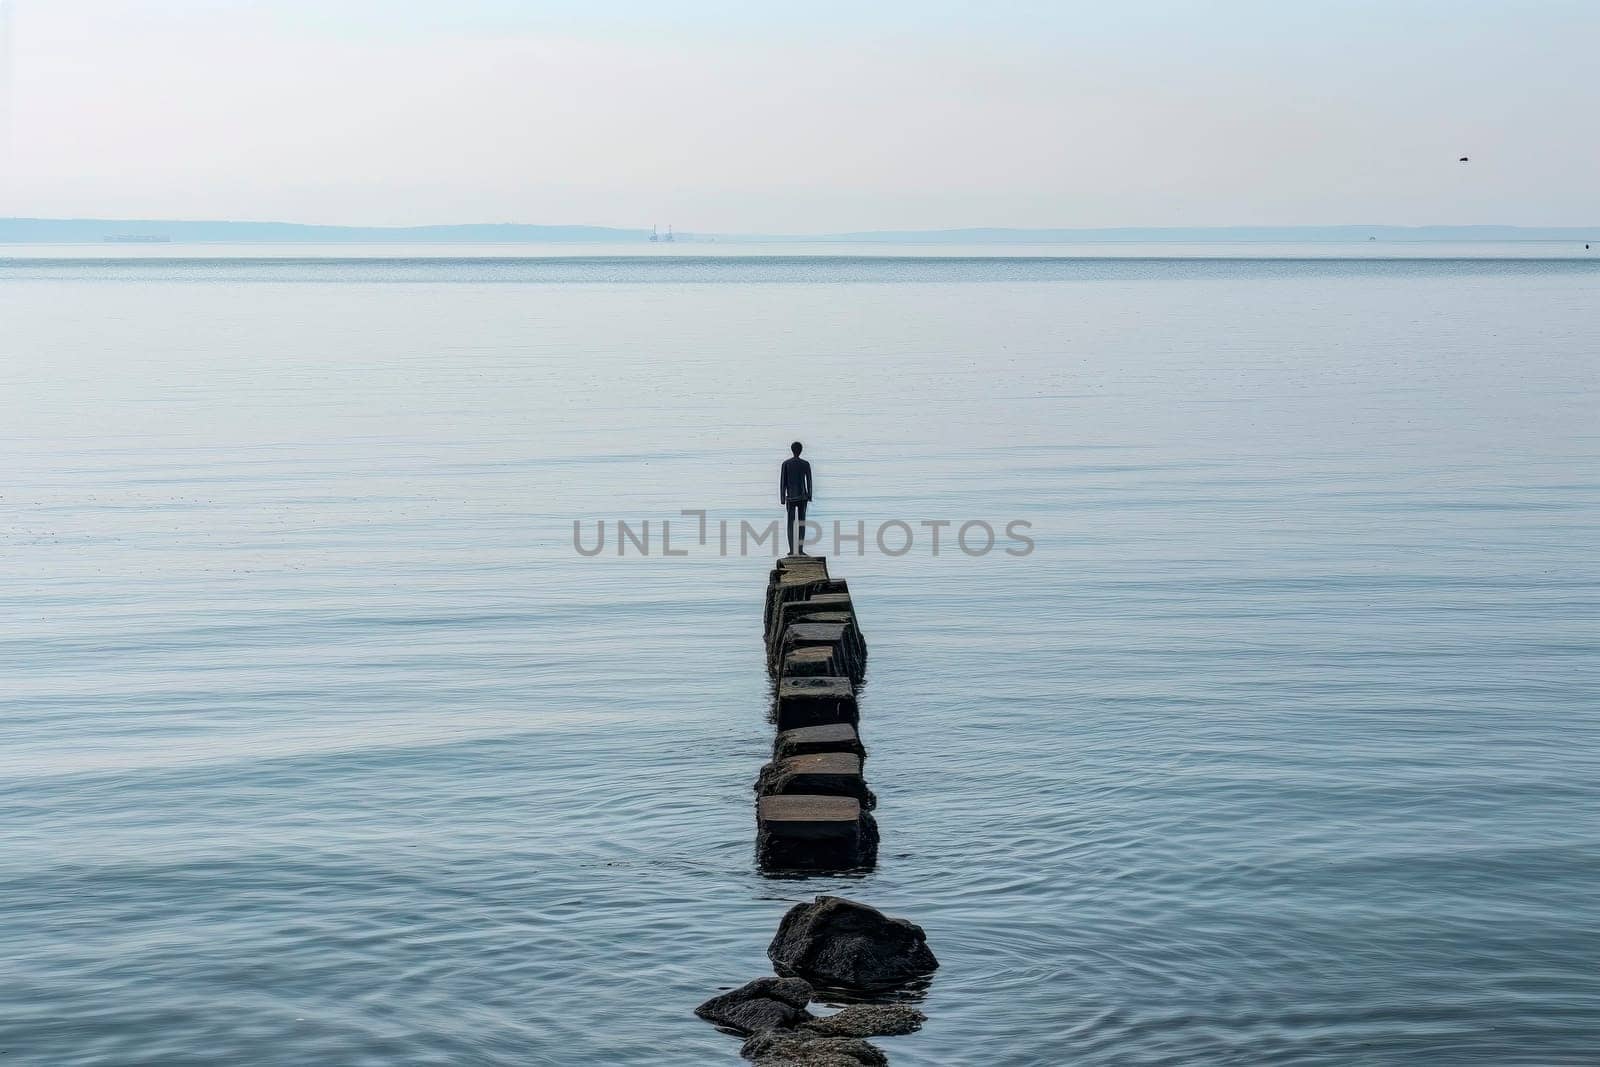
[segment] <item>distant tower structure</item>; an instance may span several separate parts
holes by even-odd
[[[665,242],[670,243],[674,241],[674,235],[670,222],[666,233],[662,239]]]
[[[658,242],[660,238],[657,231],[657,227],[653,223],[651,235],[648,240],[653,243]],[[0,0],[1,3],[4,0]]]

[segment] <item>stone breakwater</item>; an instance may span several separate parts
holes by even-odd
[[[847,583],[830,576],[823,557],[791,556],[780,559],[770,574],[765,597],[764,629],[767,664],[775,684],[773,719],[776,730],[772,759],[757,776],[757,861],[764,870],[823,871],[868,868],[876,863],[879,830],[871,813],[876,801],[863,776],[866,751],[860,740],[857,687],[864,678],[867,650]]]
[[[773,717],[777,733],[771,758],[757,777],[757,861],[766,871],[823,872],[870,868],[877,862],[878,830],[871,811],[877,801],[865,782],[856,687],[863,679],[867,652],[846,582],[831,578],[821,557],[790,556],[780,560],[769,576],[765,605],[765,639],[768,668],[775,681]],[[740,1054],[765,1067],[873,1067],[887,1063],[887,1056],[864,1038],[914,1032],[926,1017],[907,1003],[859,1001],[890,998],[931,975],[938,965],[920,926],[842,897],[822,896],[789,909],[767,950],[777,976],[759,978],[699,1005],[695,1014],[746,1040]],[[819,991],[833,991],[859,1002],[818,1018],[807,1009]]]

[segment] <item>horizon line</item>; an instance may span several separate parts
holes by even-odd
[[[1096,237],[1124,240],[1165,235],[1252,236],[1254,240],[1332,235],[1361,238],[1435,235],[1433,239],[1446,240],[1497,235],[1535,240],[1600,240],[1600,225],[1571,224],[1536,226],[1500,223],[1296,223],[1280,224],[1123,225],[1109,226],[966,226],[860,229],[807,232],[677,230],[662,242],[721,240],[737,241],[956,240],[987,237],[1039,242]],[[282,236],[378,236],[495,234],[578,240],[637,239],[655,235],[656,227],[566,223],[475,222],[392,224],[315,223],[260,219],[0,216],[0,243],[35,243],[29,239],[71,243],[73,238],[96,242],[118,238],[174,239],[181,230],[193,241],[205,230],[248,230],[265,237],[275,230]],[[116,233],[116,228],[168,232]]]

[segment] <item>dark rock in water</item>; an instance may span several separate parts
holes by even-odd
[[[774,759],[828,752],[847,752],[863,758],[866,753],[855,727],[845,723],[837,723],[811,727],[804,727],[782,733],[777,736],[774,747]]]
[[[926,1015],[914,1007],[899,1004],[883,1005],[863,1005],[848,1006],[834,1015],[818,1018],[801,1025],[800,1029],[807,1032],[830,1036],[859,1037],[901,1035],[916,1032],[926,1020]]]
[[[804,1009],[811,999],[812,988],[805,980],[792,977],[762,977],[725,994],[712,998],[695,1009],[695,1015],[715,1024],[746,1034],[759,1033],[778,1028],[788,1028],[807,1021],[812,1017]]]
[[[920,927],[906,920],[888,917],[874,908],[839,897],[818,896],[813,903],[796,905],[784,917],[767,953],[780,975],[803,977],[815,985],[864,990],[893,988],[930,973],[939,966]]]
[[[865,1041],[848,1037],[822,1036],[804,1032],[771,1031],[749,1038],[741,1049],[741,1055],[752,1060],[760,1067],[885,1067],[889,1062],[883,1052]]]
[[[763,766],[755,786],[757,793],[763,796],[793,794],[855,797],[864,809],[875,807],[875,797],[867,787],[863,777],[860,757],[848,752],[824,752],[781,759]]]

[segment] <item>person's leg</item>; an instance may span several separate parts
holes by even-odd
[[[808,501],[800,501],[797,505],[797,513],[793,528],[797,533],[800,532],[800,524],[805,523]],[[805,554],[804,549],[803,534],[801,534],[801,540],[798,550],[799,554]],[[796,536],[792,533],[791,537]]]
[[[802,505],[792,501],[786,504],[786,526],[789,555],[795,555],[796,527],[796,512]]]

